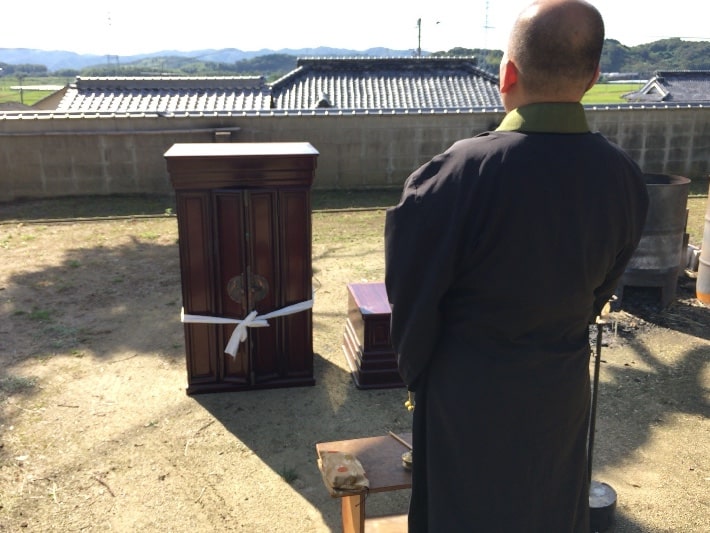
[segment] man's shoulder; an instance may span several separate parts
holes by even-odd
[[[483,155],[489,155],[499,150],[510,150],[516,148],[523,150],[536,150],[541,145],[584,151],[616,152],[625,155],[624,150],[609,140],[599,132],[591,132],[570,134],[548,133],[529,133],[514,131],[488,131],[475,136],[457,141],[446,151],[455,154],[464,154],[468,156]]]
[[[515,131],[499,131],[493,130],[483,132],[471,137],[462,139],[456,142],[453,146],[457,146],[457,145],[474,147],[481,146],[488,146],[492,144],[504,144],[519,141],[524,135]]]
[[[516,132],[487,131],[472,137],[458,140],[446,151],[450,153],[471,156],[478,154],[484,155],[489,154],[493,151],[513,145],[521,141],[523,136]]]

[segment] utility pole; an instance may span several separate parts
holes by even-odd
[[[418,18],[417,22],[418,32],[418,44],[416,53],[416,57],[422,58],[421,57],[422,53],[421,44],[421,33],[422,19]],[[436,21],[437,26],[439,23],[440,25],[440,21]]]
[[[484,30],[484,48],[488,50],[488,30],[495,28],[489,25],[489,2],[490,1],[486,0],[485,7],[485,20],[483,28]]]
[[[21,104],[24,104],[24,94],[23,81],[25,77],[24,73],[20,73],[16,75],[19,83],[20,96],[21,100]]]

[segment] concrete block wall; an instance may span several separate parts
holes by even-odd
[[[176,142],[269,142],[308,141],[320,152],[315,187],[323,189],[344,189],[398,187],[415,168],[460,139],[494,128],[504,115],[500,110],[471,112],[373,113],[344,114],[328,112],[244,114],[229,116],[183,116],[179,117],[133,116],[83,117],[46,114],[8,113],[0,116],[0,201],[73,195],[122,194],[172,194],[163,154]],[[627,150],[646,172],[676,174],[692,177],[706,176],[710,171],[710,108],[689,108],[602,107],[587,109],[590,125]]]
[[[499,122],[504,113],[498,113],[360,115],[316,115],[296,117],[288,116],[264,116],[239,122],[241,129],[235,138],[242,142],[287,141],[307,141],[320,151],[315,188],[342,189],[399,186],[414,169],[459,139],[485,131]]]
[[[591,109],[587,110],[590,127],[601,132],[611,140],[624,148],[645,172],[652,173],[677,174],[691,178],[705,176],[710,172],[710,108],[694,107],[676,108],[648,109],[641,108]]]

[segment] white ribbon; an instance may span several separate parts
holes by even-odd
[[[219,324],[237,324],[224,351],[235,358],[240,342],[246,341],[247,335],[247,328],[254,327],[269,327],[268,319],[294,314],[312,308],[313,304],[313,298],[299,303],[284,307],[284,308],[261,315],[255,310],[249,313],[243,320],[202,315],[184,314],[184,308],[181,309],[181,323],[188,323]]]

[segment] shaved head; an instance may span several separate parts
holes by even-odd
[[[542,95],[587,84],[596,75],[604,40],[604,24],[601,15],[595,7],[582,0],[540,0],[533,3],[521,12],[513,27],[508,46],[508,56],[518,68],[520,81],[529,93]]]

